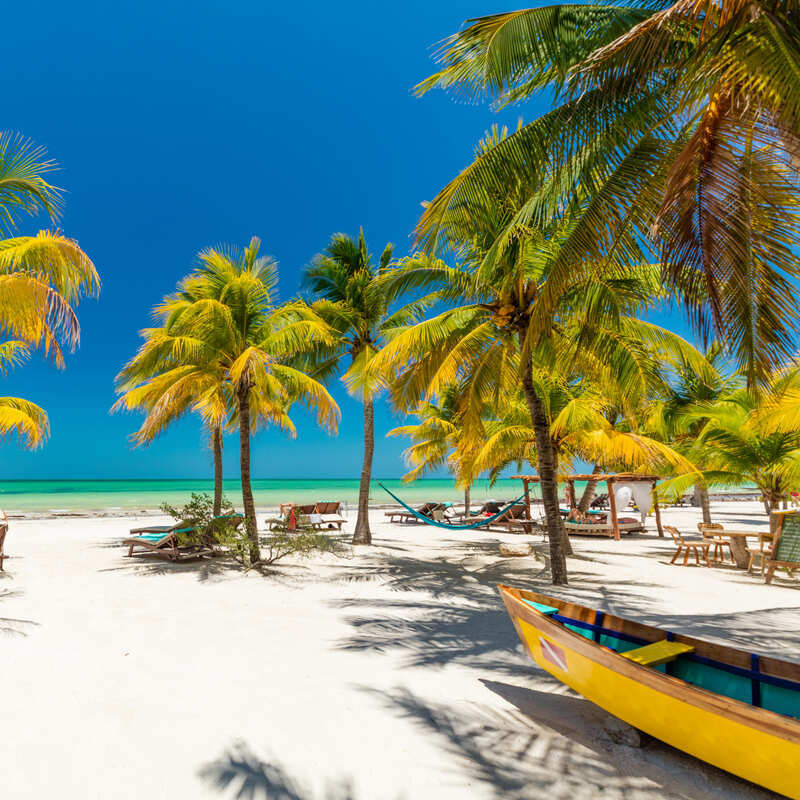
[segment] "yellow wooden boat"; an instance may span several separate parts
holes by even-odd
[[[500,585],[499,591],[526,650],[539,666],[594,703],[638,729],[711,764],[778,793],[800,800],[800,664],[783,661],[659,629],[530,591]]]

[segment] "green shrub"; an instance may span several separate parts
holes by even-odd
[[[211,495],[204,493],[192,493],[189,500],[184,506],[176,508],[166,503],[161,504],[161,510],[168,514],[185,527],[196,529],[191,533],[185,533],[179,534],[179,545],[201,545],[214,547],[222,543],[219,538],[224,536],[229,529],[236,527],[235,510],[230,502],[223,497],[220,517],[215,517],[213,507],[213,499]]]
[[[192,493],[190,501],[181,507],[175,508],[166,503],[162,504],[161,509],[185,526],[195,528],[197,533],[179,534],[179,544],[184,545],[208,546],[222,550],[243,568],[248,569],[253,566],[250,561],[250,545],[242,517],[236,517],[234,507],[223,497],[221,517],[215,517],[213,513],[213,499],[209,494]],[[329,552],[339,555],[344,552],[344,547],[338,539],[317,531],[307,525],[300,525],[296,532],[290,532],[284,524],[276,523],[273,530],[261,537],[262,559],[258,566],[268,566],[290,555],[306,558],[318,552]]]

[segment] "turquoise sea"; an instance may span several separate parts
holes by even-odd
[[[184,479],[176,480],[64,480],[0,480],[0,507],[9,512],[81,512],[156,511],[164,501],[177,506],[187,501],[192,492],[213,492],[213,481]],[[330,479],[312,480],[285,480],[264,479],[252,481],[256,504],[260,508],[273,507],[283,502],[310,502],[318,500],[340,500],[352,506],[357,502],[359,480]],[[405,485],[398,479],[381,481],[407,502],[420,503],[432,500],[457,502],[463,499],[463,494],[450,478],[421,480]],[[521,481],[504,478],[491,487],[484,481],[472,488],[472,500],[477,503],[486,499],[513,500],[522,493]],[[240,486],[237,480],[227,480],[224,484],[225,495],[236,507],[241,506]],[[394,504],[394,500],[373,481],[371,489],[370,502],[375,505]]]
[[[103,480],[62,480],[0,480],[0,508],[11,513],[103,513],[145,511],[156,512],[164,501],[176,507],[187,501],[192,492],[213,493],[213,481],[196,479],[132,480],[113,479]],[[260,509],[275,507],[283,502],[307,503],[319,500],[339,500],[351,507],[357,503],[359,481],[355,479],[255,479],[253,485],[256,504]],[[413,504],[435,501],[463,502],[463,493],[450,478],[430,478],[406,484],[397,479],[381,480],[389,489],[407,502]],[[490,499],[508,502],[519,497],[523,490],[520,480],[500,479],[492,486],[485,480],[473,486],[471,496],[473,504]],[[395,501],[373,480],[369,499],[372,505],[395,505]],[[237,507],[241,507],[240,487],[237,480],[224,481],[225,496]],[[584,485],[576,481],[576,489],[580,494]],[[537,490],[531,486],[533,496]]]

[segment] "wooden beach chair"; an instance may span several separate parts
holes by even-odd
[[[3,561],[9,557],[4,554],[4,544],[9,526],[8,516],[4,510],[0,510],[0,514],[2,514],[2,520],[0,520],[0,571],[4,571]]]
[[[320,501],[312,504],[303,504],[285,503],[280,505],[280,517],[267,520],[269,530],[273,530],[277,525],[286,526],[288,530],[293,531],[300,527],[310,527],[319,531],[330,529],[334,527],[341,531],[342,525],[348,521],[340,514],[341,505],[340,501]],[[291,521],[294,515],[294,522]]]
[[[212,548],[200,545],[194,545],[186,547],[180,547],[179,540],[179,534],[196,532],[196,528],[183,521],[171,526],[150,526],[132,529],[129,537],[123,540],[123,544],[129,547],[127,556],[132,557],[136,555],[154,555],[174,561],[196,558],[213,553]]]
[[[760,561],[760,570],[762,575],[764,575],[766,562],[770,552],[772,543],[772,538],[771,534],[762,534],[758,536],[759,540],[759,547],[747,547],[748,557],[748,562],[747,571],[751,572],[757,557]]]
[[[319,521],[314,521],[314,527],[320,530],[330,529],[335,526],[340,532],[343,524],[347,521],[341,514],[341,503],[338,501],[319,501],[316,505],[314,514],[319,516]]]
[[[724,549],[727,545],[730,554],[732,563],[736,563],[733,553],[730,541],[721,535],[724,530],[724,526],[718,523],[701,523],[698,523],[698,529],[703,539],[708,541],[713,544],[714,550],[712,558],[715,562],[720,562],[724,560]]]
[[[796,511],[774,513],[774,536],[771,547],[764,557],[764,569],[765,583],[771,583],[775,570],[779,567],[786,569],[791,578],[795,569],[800,569],[800,514]]]
[[[489,531],[515,533],[523,533],[530,532],[534,522],[527,517],[527,506],[522,502],[511,507],[497,519],[492,521],[479,529]],[[479,523],[488,516],[495,514],[501,510],[502,504],[491,502],[483,505],[477,515],[463,518],[464,524],[474,524]]]
[[[385,512],[385,516],[389,517],[389,522],[394,523],[398,522],[403,523],[417,523],[418,521],[416,517],[406,510],[402,508]],[[441,510],[443,513],[447,506],[445,504],[437,502],[428,502],[417,508],[417,513],[434,519],[434,511]]]
[[[687,541],[679,531],[674,526],[664,526],[665,530],[669,532],[677,546],[677,550],[670,563],[674,563],[683,551],[684,553],[683,565],[688,565],[689,554],[693,552],[695,556],[696,564],[699,565],[700,561],[699,557],[701,552],[706,563],[706,566],[710,567],[709,552],[711,542],[705,540],[701,541]]]
[[[276,526],[285,527],[290,531],[295,531],[299,525],[301,527],[310,525],[310,516],[315,513],[316,503],[306,504],[296,504],[292,502],[279,504],[279,517],[266,520],[268,530],[272,531]],[[294,522],[291,521],[294,515]]]

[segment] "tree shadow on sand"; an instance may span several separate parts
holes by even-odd
[[[221,793],[232,790],[235,800],[303,800],[360,800],[352,780],[346,779],[329,782],[321,793],[312,791],[299,780],[291,776],[280,764],[264,761],[252,752],[244,742],[238,742],[219,758],[200,769],[200,776]],[[397,800],[401,800],[400,796],[394,795]]]
[[[333,601],[332,606],[351,612],[346,621],[353,627],[353,634],[338,644],[340,649],[357,652],[403,652],[407,666],[443,665],[452,662],[509,673],[535,668],[525,655],[497,590],[497,584],[511,584],[551,590],[548,575],[541,558],[497,558],[496,543],[465,546],[460,552],[430,557],[387,555],[375,563],[355,567],[346,573],[345,581],[375,580],[395,593],[392,597],[351,597]],[[638,595],[641,606],[649,602],[642,590],[653,585],[629,581],[620,587],[604,587],[607,602]],[[595,577],[572,570],[575,583],[588,583]],[[573,597],[572,585],[564,590],[564,595]],[[486,562],[487,548],[491,548],[492,562]]]
[[[7,617],[0,617],[0,634],[8,636],[27,636],[27,629],[32,626],[38,626],[39,623],[26,619]],[[11,590],[2,590],[0,593],[0,601],[22,596],[23,592]]]
[[[503,712],[472,704],[457,711],[442,704],[428,703],[404,689],[386,693],[365,688],[394,711],[435,737],[451,756],[451,769],[478,782],[498,800],[574,800],[600,797],[617,800],[710,800],[735,797],[745,800],[766,800],[774,795],[700,762],[661,743],[649,740],[643,749],[616,744],[606,729],[609,714],[574,695],[536,691],[487,680],[484,685],[515,708]]]

